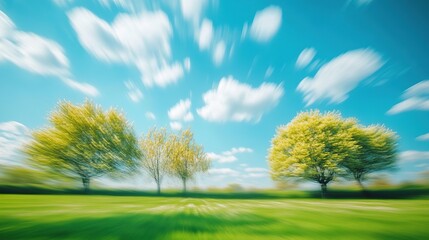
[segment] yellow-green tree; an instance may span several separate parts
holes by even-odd
[[[153,178],[157,185],[157,191],[159,195],[161,191],[161,184],[164,177],[168,172],[168,137],[167,132],[165,128],[159,128],[153,127],[144,135],[142,137],[140,141],[140,147],[142,151],[143,155],[142,164],[143,169]]]
[[[327,184],[343,173],[340,163],[348,158],[354,157],[359,147],[354,139],[350,129],[356,128],[357,122],[353,119],[343,119],[339,113],[335,112],[328,112],[323,114],[318,111],[310,111],[298,114],[288,125],[279,127],[275,136],[272,141],[272,145],[270,149],[268,158],[271,169],[272,179],[277,180],[290,177],[295,178],[300,178],[318,183],[321,187],[322,197],[326,197],[327,188]]]
[[[201,172],[205,172],[209,169],[210,165],[210,161],[207,157],[204,151],[203,146],[196,143],[194,139],[192,131],[189,129],[182,131],[177,135],[174,134],[170,135],[168,142],[169,168],[170,174],[178,178],[182,181],[183,187],[183,192],[186,193],[187,186],[186,185],[188,180],[194,178],[195,174]]]
[[[359,146],[359,149],[356,155],[349,158],[342,162],[342,165],[349,174],[355,179],[362,189],[364,189],[363,182],[367,178],[368,174],[379,171],[384,170],[392,169],[395,165],[397,158],[396,152],[397,138],[396,134],[383,126],[377,125],[372,125],[367,127],[360,127],[353,129],[352,133]]]
[[[123,115],[114,109],[109,110],[104,112],[102,108],[87,100],[83,105],[73,105],[72,103],[64,101],[59,103],[58,107],[50,114],[49,118],[50,126],[43,128],[32,133],[33,139],[26,147],[25,151],[31,160],[38,164],[49,167],[53,170],[69,176],[77,176],[81,178],[85,192],[89,191],[90,181],[92,178],[101,176],[106,174],[115,175],[135,170],[138,165],[138,159],[141,155],[136,137],[132,128]]]

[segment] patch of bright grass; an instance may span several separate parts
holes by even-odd
[[[226,199],[120,196],[41,195],[0,195],[0,239],[152,239],[390,239],[426,239],[429,235],[429,200],[362,200],[278,199]]]

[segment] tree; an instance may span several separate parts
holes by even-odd
[[[43,128],[32,133],[33,139],[26,147],[25,151],[29,156],[31,160],[43,166],[48,166],[53,170],[69,176],[77,176],[81,178],[85,192],[89,192],[90,182],[92,178],[108,174],[115,177],[117,174],[135,170],[138,162],[137,160],[141,155],[135,135],[131,126],[122,114],[113,109],[103,112],[102,108],[87,100],[83,105],[73,105],[72,103],[64,101],[59,103],[58,107],[53,111],[49,117],[50,126]]]
[[[52,186],[69,187],[71,184],[72,180],[76,180],[74,179],[65,177],[62,175],[49,171],[44,171],[45,169],[34,168],[27,166],[1,166],[0,176],[0,180],[1,184],[11,185],[32,186],[47,186],[54,187]]]
[[[186,193],[186,185],[188,180],[193,178],[197,172],[205,172],[209,169],[210,165],[210,161],[205,154],[202,146],[196,143],[193,137],[193,134],[190,129],[186,129],[188,130],[181,131],[179,135],[171,134],[168,143],[169,164],[170,174],[182,180],[183,186],[183,192]]]
[[[340,163],[345,159],[353,156],[358,149],[356,142],[349,130],[356,125],[355,119],[343,119],[339,113],[335,112],[330,112],[322,114],[318,111],[310,111],[298,114],[288,125],[279,127],[275,136],[272,141],[272,145],[270,149],[268,158],[271,169],[272,179],[279,180],[290,177],[295,178],[299,178],[319,183],[321,187],[322,197],[326,197],[327,188],[327,184],[343,172]]]
[[[394,166],[397,159],[396,152],[396,134],[383,126],[377,125],[372,125],[367,127],[358,127],[353,130],[353,135],[359,146],[358,154],[352,157],[346,159],[342,163],[342,165],[351,176],[355,179],[362,189],[364,189],[363,182],[367,178],[368,174],[378,171],[392,169]]]
[[[146,135],[144,135],[140,141],[140,147],[142,151],[143,155],[142,166],[146,171],[155,181],[157,185],[157,191],[159,195],[161,191],[161,183],[163,178],[168,171],[168,136],[165,128],[161,128],[159,129],[155,128],[151,128]]]

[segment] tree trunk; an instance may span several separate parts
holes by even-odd
[[[361,180],[360,179],[356,179],[357,182],[361,189],[361,190],[365,192],[366,190]]]
[[[186,179],[182,179],[183,185],[183,193],[186,194],[187,188],[186,183]]]
[[[84,193],[88,194],[90,189],[90,178],[88,177],[82,177],[82,181],[84,190]]]
[[[160,195],[161,193],[161,185],[160,181],[157,181],[157,194]]]
[[[361,179],[356,179],[356,180],[362,191],[364,197],[366,198],[370,198],[370,193],[367,191],[362,182]]]
[[[327,184],[325,183],[321,183],[321,196],[324,200],[326,198],[327,194]]]

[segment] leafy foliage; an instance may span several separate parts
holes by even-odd
[[[209,169],[210,165],[210,161],[207,157],[202,146],[196,143],[194,139],[192,131],[188,128],[187,130],[181,131],[179,135],[171,134],[168,142],[169,168],[172,175],[177,177],[182,180],[183,186],[183,191],[186,192],[186,184],[188,180],[193,178],[197,172],[205,172]]]
[[[362,182],[367,178],[368,174],[378,171],[390,169],[394,167],[397,158],[396,153],[396,147],[397,137],[395,133],[383,126],[377,125],[372,125],[367,127],[360,127],[353,130],[353,135],[359,146],[358,152],[355,157],[349,158],[342,162],[342,165],[351,176],[363,187]]]
[[[91,101],[86,101],[83,105],[77,106],[69,102],[60,102],[57,109],[51,113],[49,119],[51,126],[32,132],[33,139],[27,147],[26,152],[32,160],[40,164],[51,168],[66,175],[77,176],[81,178],[86,191],[89,189],[90,178],[101,176],[105,174],[115,175],[119,173],[131,171],[135,169],[138,163],[137,159],[141,154],[132,128],[123,115],[112,108],[104,113],[101,107],[94,105]]]
[[[143,155],[142,166],[146,171],[154,180],[157,184],[158,194],[161,191],[160,186],[164,176],[168,173],[168,137],[166,129],[162,128],[158,129],[154,127],[152,128],[144,135],[140,141],[140,147],[142,151]]]
[[[320,184],[322,188],[322,194],[326,193],[326,187],[328,183],[343,172],[340,163],[348,158],[354,158],[359,147],[354,139],[350,130],[356,126],[356,120],[352,119],[343,119],[339,113],[335,112],[329,112],[323,115],[318,111],[302,112],[287,125],[278,128],[276,135],[272,141],[272,145],[268,156],[273,179],[281,179],[285,177],[297,177],[316,182]]]

